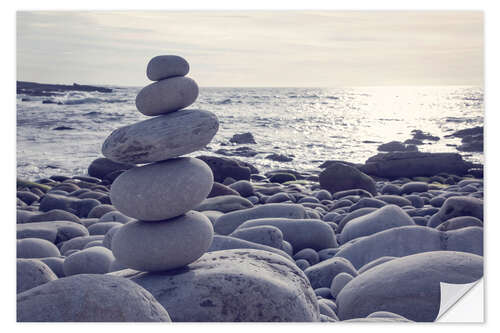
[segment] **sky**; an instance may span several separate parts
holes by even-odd
[[[69,84],[105,84],[127,86],[142,86],[151,82],[146,77],[147,62],[156,55],[175,54],[184,57],[190,64],[190,76],[202,87],[310,87],[420,85],[483,85],[483,13],[478,11],[324,11],[44,11],[17,11],[16,30],[17,80]]]

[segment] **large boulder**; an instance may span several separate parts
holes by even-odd
[[[332,193],[353,189],[363,189],[369,191],[372,195],[376,195],[376,190],[375,183],[371,177],[351,166],[340,163],[332,163],[319,174],[319,182],[322,189],[325,189]]]
[[[475,282],[483,276],[483,257],[474,254],[451,251],[437,251],[412,255],[392,260],[371,269],[356,277],[343,287],[337,298],[338,314],[341,320],[365,317],[376,311],[387,311],[401,315],[408,319],[420,322],[427,322],[434,321],[439,313],[441,296],[440,291],[440,283],[465,284]]]
[[[258,250],[225,250],[205,254],[201,259],[184,269],[169,272],[149,273],[141,273],[129,270],[114,272],[109,274],[125,277],[146,289],[168,310],[173,322],[262,322],[276,321],[291,322],[319,322],[319,311],[316,297],[305,275],[294,263],[275,254]]]
[[[17,322],[169,322],[170,318],[167,312],[155,299],[151,294],[132,281],[117,276],[85,274],[62,278],[37,287],[17,295]]]
[[[217,117],[209,111],[190,109],[162,115],[116,129],[107,137],[102,146],[103,155],[114,161],[122,163],[133,163],[140,164],[161,161],[187,154],[204,148],[212,139],[217,132],[219,125]]]
[[[346,244],[336,253],[335,257],[342,257],[347,259],[358,269],[364,265],[383,256],[401,257],[423,252],[438,251],[444,250],[466,252],[483,256],[483,229],[479,227],[469,227],[445,232],[441,232],[429,227],[419,226],[404,226],[386,230],[372,235],[359,238],[350,243]]]
[[[38,286],[57,279],[57,277],[50,267],[41,261],[37,259],[17,259],[17,277],[16,281],[17,293],[20,293]]]
[[[459,153],[438,153],[416,152],[392,152],[390,153],[380,153],[369,158],[364,165],[359,167],[360,170],[367,174],[379,177],[392,179],[404,177],[427,176],[432,176],[441,173],[447,173],[457,175],[464,175],[471,166],[471,164],[464,161]]]
[[[331,227],[326,223],[320,220],[314,219],[299,219],[277,218],[263,218],[259,219],[249,220],[239,226],[236,230],[240,230],[246,228],[260,226],[272,226],[276,227],[282,231],[284,240],[291,244],[295,252],[299,251],[306,248],[310,248],[316,250],[320,250],[326,248],[333,248],[338,246],[335,235]]]
[[[378,209],[375,211],[351,220],[346,224],[344,226],[340,234],[340,240],[343,244],[350,240],[364,236],[366,236],[385,230],[396,227],[415,225],[413,219],[400,207],[391,204]]]
[[[306,214],[304,207],[299,204],[289,204],[273,203],[227,213],[216,219],[214,226],[214,231],[219,234],[224,235],[228,235],[232,232],[239,226],[247,220],[263,218],[274,218],[272,217],[286,218],[301,219],[305,218]]]
[[[192,209],[204,200],[212,188],[213,178],[210,168],[201,160],[190,157],[183,157],[133,168],[120,175],[112,184],[110,194],[111,200],[116,209],[128,216],[145,221],[156,221],[176,217]]]

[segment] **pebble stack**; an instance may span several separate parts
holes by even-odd
[[[115,162],[139,164],[123,173],[112,183],[110,194],[111,203],[120,211],[135,220],[124,225],[113,237],[111,247],[113,254],[118,262],[124,266],[141,271],[164,271],[179,268],[194,262],[204,254],[211,245],[213,237],[213,228],[209,219],[204,215],[192,209],[202,202],[210,192],[214,182],[212,171],[206,163],[196,158],[181,156],[203,148],[208,144],[217,132],[219,125],[217,117],[211,112],[193,109],[183,109],[195,102],[198,95],[198,87],[195,81],[185,76],[189,71],[189,63],[181,57],[172,55],[163,55],[152,58],[147,67],[147,77],[155,82],[143,88],[136,97],[136,105],[139,112],[152,118],[114,130],[102,145],[103,155]]]

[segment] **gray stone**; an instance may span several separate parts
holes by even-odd
[[[336,231],[339,235],[340,234],[347,223],[352,220],[358,217],[366,215],[373,212],[377,210],[377,208],[373,207],[364,207],[366,208],[361,208],[351,212],[343,217],[338,224],[338,227]]]
[[[62,243],[60,247],[60,251],[63,255],[67,256],[68,255],[68,251],[73,250],[79,250],[83,249],[85,245],[89,242],[96,240],[103,240],[105,236],[101,235],[95,235],[93,236],[84,236],[76,237]]]
[[[201,211],[201,213],[208,217],[213,226],[215,222],[216,219],[225,214],[219,211],[215,211],[205,210],[206,211]]]
[[[121,277],[106,275],[82,274],[56,280],[17,295],[17,322],[24,322],[164,322],[169,322],[170,318],[167,312],[155,299],[151,294],[135,283]]]
[[[325,298],[321,299],[318,302],[320,313],[322,315],[328,316],[336,321],[338,321],[338,318],[336,314],[329,306],[324,303],[327,299],[323,299]]]
[[[107,158],[98,158],[91,163],[88,168],[88,172],[90,176],[96,177],[101,179],[105,179],[107,175],[118,171],[127,170],[134,166],[133,164],[125,163],[121,163],[115,162]]]
[[[184,157],[133,168],[120,175],[112,185],[110,195],[113,205],[120,211],[126,215],[143,221],[158,221],[178,216],[195,207],[204,200],[211,189],[213,182],[213,177],[210,169],[203,161],[189,157]]]
[[[401,257],[423,252],[438,251],[444,250],[466,252],[481,255],[483,254],[483,232],[482,228],[476,227],[471,227],[445,232],[440,232],[432,228],[420,226],[405,226],[386,230],[372,235],[357,239],[355,242],[342,247],[336,255],[336,257],[342,257],[348,259],[357,269],[368,263],[381,257],[388,256]]]
[[[459,229],[466,227],[474,226],[479,227],[483,227],[483,225],[482,221],[477,218],[470,216],[459,216],[447,220],[436,227],[436,230],[441,231],[447,231]]]
[[[388,205],[368,214],[361,216],[349,221],[344,227],[340,235],[341,243],[345,243],[353,239],[373,234],[385,230],[396,227],[415,225],[413,219],[402,209],[398,206],[394,205]]]
[[[394,259],[396,259],[396,257],[389,256],[385,256],[374,260],[364,265],[360,268],[358,270],[358,274],[362,274],[363,273],[371,268],[372,268],[379,265]]]
[[[131,268],[142,271],[161,271],[178,268],[189,264],[195,261],[205,253],[211,244],[213,235],[213,226],[205,215],[195,211],[190,211],[185,214],[169,220],[153,222],[133,221],[122,226],[112,239],[112,251],[117,260]]]
[[[414,193],[427,192],[429,188],[428,189],[428,184],[424,182],[409,182],[404,184],[401,188],[401,194],[409,194]]]
[[[282,231],[284,240],[288,241],[292,246],[295,252],[303,249],[308,248],[319,250],[326,248],[330,248],[338,246],[334,233],[330,226],[324,222],[318,219],[298,219],[276,218],[263,218],[259,219],[249,220],[240,225],[237,229],[241,229],[249,227],[268,225],[274,226]]]
[[[100,205],[100,202],[94,199],[81,199],[64,195],[52,194],[46,194],[40,201],[40,211],[46,212],[51,210],[58,209],[74,214],[79,217],[86,217],[91,210],[96,206]]]
[[[92,241],[88,243],[84,246],[83,250],[91,247],[97,247],[95,246],[102,247],[103,247],[103,240],[95,240],[93,241]]]
[[[115,210],[116,211],[111,211],[102,215],[99,219],[100,222],[117,222],[126,223],[132,221],[133,219],[120,212]]]
[[[334,298],[338,298],[337,297],[340,292],[348,282],[350,282],[354,277],[350,274],[345,272],[341,272],[334,277],[330,286],[330,290],[331,294]]]
[[[117,209],[111,205],[105,204],[94,207],[91,211],[90,211],[87,217],[90,218],[98,218],[102,217],[105,214],[109,212],[114,211]]]
[[[64,261],[64,257],[48,257],[44,258],[36,259],[39,260],[48,266],[58,278],[65,277],[64,271],[63,268]]]
[[[26,209],[17,209],[16,212],[16,223],[19,224],[27,223],[32,216],[39,215],[37,212],[25,210]]]
[[[57,277],[51,269],[44,263],[37,259],[17,259],[16,271],[17,273],[16,285],[18,294],[38,286],[57,279]]]
[[[422,208],[424,205],[424,199],[418,195],[408,195],[404,197],[411,202],[411,206],[415,207],[416,208]]]
[[[269,196],[266,200],[266,204],[273,203],[292,202],[291,198],[290,197],[287,193],[281,192]]]
[[[226,178],[230,177],[236,180],[249,180],[252,173],[259,173],[252,165],[244,163],[244,162],[233,158],[229,158],[216,156],[201,155],[196,157],[202,160],[209,165],[213,173],[215,181],[220,183],[224,182]]]
[[[112,240],[117,231],[124,225],[120,224],[113,227],[107,231],[102,240],[102,242],[103,246],[111,250],[112,242]]]
[[[293,256],[294,250],[291,244],[288,242],[284,240],[283,240],[282,244],[281,249],[285,252],[291,257]]]
[[[17,258],[40,258],[49,257],[60,256],[60,252],[58,248],[52,243],[44,239],[34,238],[25,238],[23,239],[17,240]]]
[[[122,226],[123,224],[119,222],[99,222],[90,226],[88,229],[90,235],[104,235],[112,228],[116,226]]]
[[[457,196],[446,199],[438,214],[443,222],[454,217],[463,216],[472,216],[477,218],[483,221],[483,200],[477,198],[471,197]]]
[[[273,226],[258,226],[241,229],[237,229],[232,233],[229,236],[268,246],[276,248],[280,250],[282,245],[283,239],[283,234],[280,229]]]
[[[137,109],[143,114],[147,116],[155,116],[173,112],[185,108],[194,103],[198,96],[199,90],[198,86],[195,81],[187,77],[172,77],[151,84],[143,88],[138,94],[135,101]]]
[[[22,224],[17,225],[17,239],[28,238],[39,238],[44,239],[55,244],[65,241],[75,237],[88,236],[89,234],[86,228],[82,225],[74,222],[66,221],[52,221],[48,222],[41,222]]]
[[[152,58],[148,63],[146,73],[148,78],[153,81],[158,81],[169,78],[174,77],[181,76],[185,76],[189,71],[189,65],[187,61],[183,58],[179,56],[175,55],[160,55]]]
[[[358,202],[349,207],[349,211],[354,211],[363,208],[371,207],[374,208],[379,208],[383,207],[387,205],[384,201],[372,198],[361,198]]]
[[[65,276],[69,276],[79,274],[104,274],[108,272],[109,265],[114,259],[112,252],[107,248],[100,246],[95,246],[93,247],[87,248],[72,254],[64,260],[63,268]]]
[[[69,221],[77,223],[81,223],[79,217],[69,212],[59,209],[54,209],[47,212],[39,214],[32,215],[32,216],[28,218],[27,223],[37,222],[58,221]]]
[[[304,207],[298,204],[278,204],[268,204],[242,210],[232,212],[225,214],[217,219],[215,222],[214,229],[216,233],[223,235],[228,235],[234,231],[239,226],[246,221],[253,219],[279,217],[283,218],[302,219],[305,217],[305,211]]]
[[[380,195],[375,197],[375,199],[381,200],[389,204],[393,204],[401,207],[409,205],[412,205],[412,202],[406,198],[396,195]]]
[[[373,179],[364,173],[353,167],[340,163],[332,164],[320,173],[319,180],[321,188],[325,189],[332,193],[345,190],[356,189],[364,189],[374,195],[376,194],[376,188]]]
[[[190,109],[159,116],[117,129],[110,134],[103,144],[102,151],[105,156],[116,162],[140,164],[166,160],[193,152],[204,148],[212,139],[218,130],[219,124],[217,117],[212,113],[207,111]]]
[[[385,195],[399,195],[401,192],[401,188],[395,184],[387,183],[382,188],[380,192]]]
[[[129,278],[134,282],[148,290],[168,310],[173,322],[193,321],[198,322],[265,322],[272,321],[295,322],[319,321],[319,310],[317,301],[313,291],[303,272],[292,262],[272,253],[256,250],[227,250],[207,253],[199,260],[186,268],[171,272],[147,273],[140,273],[128,270],[110,273]]]
[[[358,274],[355,268],[347,259],[338,257],[334,257],[323,261],[306,269],[304,272],[310,281],[311,285],[314,289],[319,288],[330,288],[333,279],[340,273],[345,272],[353,276],[357,276]]]
[[[306,248],[301,250],[294,254],[293,258],[296,260],[303,259],[307,260],[310,265],[314,265],[318,263],[319,261],[319,256],[317,252],[313,249],[309,248]]]
[[[30,205],[40,199],[39,196],[38,196],[33,193],[29,191],[17,191],[16,195],[18,199],[22,200],[22,201],[28,205]]]
[[[265,245],[241,239],[229,236],[214,235],[213,240],[207,252],[212,252],[225,250],[242,249],[253,249],[266,251],[277,254],[293,262],[290,252]]]
[[[308,267],[310,267],[310,265],[308,261],[304,259],[297,259],[299,260],[295,260],[295,264],[303,271]]]
[[[245,180],[241,180],[233,183],[229,185],[229,189],[230,188],[238,192],[241,196],[246,197],[248,197],[254,195],[254,190],[253,186],[249,181]]]
[[[389,311],[403,316],[408,319],[420,322],[427,322],[434,321],[439,313],[440,303],[440,282],[459,284],[471,283],[481,278],[483,274],[483,260],[480,256],[468,253],[449,251],[435,251],[437,252],[422,253],[395,259],[375,267],[356,277],[343,288],[337,298],[338,314],[341,320],[364,317],[376,311]]]
[[[201,211],[217,211],[225,213],[249,208],[253,207],[253,204],[248,200],[238,195],[223,195],[210,198],[203,200],[200,204],[193,208],[194,210]]]
[[[226,195],[241,195],[235,190],[234,190],[227,186],[220,183],[214,181],[214,183],[210,192],[207,197],[208,198],[209,198]]]

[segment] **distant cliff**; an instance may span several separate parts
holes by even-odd
[[[72,85],[46,84],[33,82],[17,81],[17,94],[21,93],[30,95],[35,96],[51,96],[57,93],[69,91],[94,91],[106,93],[111,93],[113,89],[107,88],[88,85],[80,85],[76,83]]]

